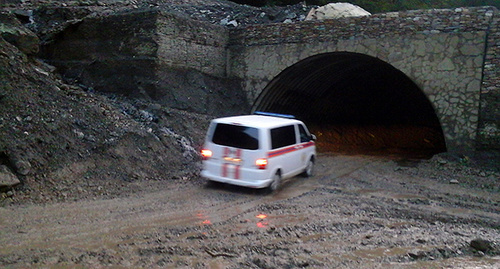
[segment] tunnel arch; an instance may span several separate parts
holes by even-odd
[[[405,74],[391,65],[377,58],[363,54],[350,52],[333,52],[315,55],[302,60],[287,68],[275,77],[263,90],[253,104],[252,111],[262,111],[291,114],[304,121],[309,125],[312,132],[317,134],[318,151],[335,151],[347,153],[370,153],[413,154],[424,157],[447,150],[440,122],[431,103],[419,87]]]

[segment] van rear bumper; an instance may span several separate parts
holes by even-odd
[[[205,170],[204,169],[201,173],[201,177],[205,178],[209,180],[224,183],[235,185],[252,188],[264,188],[270,185],[272,179],[257,180],[251,179],[235,179],[214,175]]]

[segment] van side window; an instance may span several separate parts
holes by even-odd
[[[311,137],[309,133],[306,130],[303,125],[299,124],[299,128],[300,142],[302,143],[311,141]]]
[[[271,130],[271,141],[272,149],[280,148],[286,146],[292,145],[296,143],[295,127],[292,125],[289,126],[280,127],[272,129]]]

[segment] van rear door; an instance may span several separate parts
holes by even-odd
[[[222,123],[217,123],[210,139],[213,144],[213,155],[212,160],[217,162],[210,172],[225,178],[236,179],[240,179],[244,177],[243,173],[246,170],[254,168],[256,158],[261,158],[264,156],[258,156],[260,144],[259,137],[259,129],[242,125]]]

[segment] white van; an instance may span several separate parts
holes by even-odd
[[[254,188],[268,188],[272,191],[278,189],[280,182],[284,179],[292,177],[302,173],[306,176],[312,176],[316,156],[315,137],[311,135],[303,122],[295,119],[291,116],[271,113],[257,112],[253,115],[235,116],[215,119],[211,121],[201,153],[203,160],[203,169],[200,175],[208,180]]]

